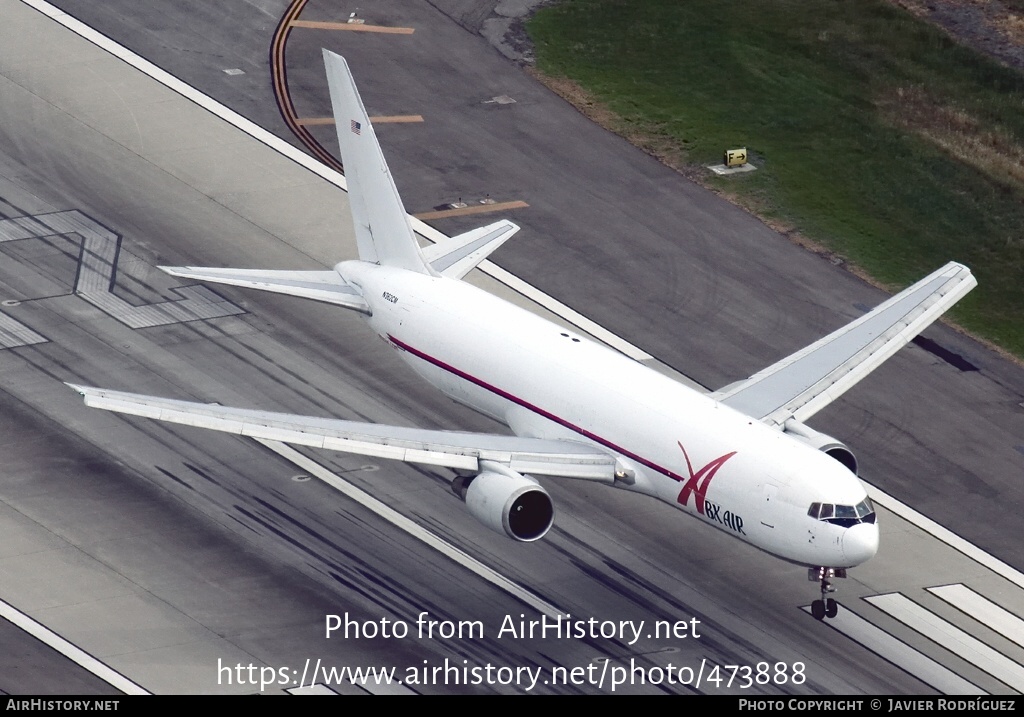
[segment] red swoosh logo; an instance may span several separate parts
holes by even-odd
[[[730,458],[737,453],[734,451],[715,459],[707,464],[695,473],[686,450],[681,442],[677,442],[685,457],[688,470],[690,476],[681,491],[677,500],[681,505],[686,506],[692,492],[695,497],[695,505],[699,514],[705,515],[705,497],[707,489],[719,468]]]

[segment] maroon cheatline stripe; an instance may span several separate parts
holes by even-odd
[[[442,369],[523,407],[539,415],[574,431],[585,437],[634,460],[679,482],[684,482],[684,478],[670,470],[660,466],[591,432],[485,381],[469,374],[405,343],[388,334],[389,340],[396,346]]]

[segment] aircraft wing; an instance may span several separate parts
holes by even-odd
[[[909,342],[978,284],[966,266],[951,262],[844,327],[743,381],[720,390],[711,395],[721,402],[769,424],[781,426],[790,418],[805,421],[837,398]]]
[[[367,314],[371,313],[368,306],[357,289],[351,285],[334,270],[302,271],[160,266],[160,269],[173,276],[215,283],[237,286],[302,297],[349,308]]]
[[[428,430],[226,407],[67,384],[83,396],[90,407],[250,437],[417,463],[474,471],[480,470],[479,461],[486,460],[502,464],[520,473],[586,479],[611,483],[614,479],[615,457],[587,444],[570,441],[550,440],[490,434]]]

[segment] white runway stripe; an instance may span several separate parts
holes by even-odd
[[[67,657],[102,680],[129,695],[143,695],[151,693],[91,655],[50,630],[24,613],[5,602],[0,601],[0,616],[9,621]]]
[[[401,684],[394,683],[388,684],[379,684],[368,681],[366,684],[357,685],[371,694],[378,695],[418,695],[415,691]]]
[[[47,339],[4,313],[0,313],[0,348],[10,348],[48,342]]]
[[[965,660],[976,666],[1019,692],[1024,692],[1024,667],[1003,655],[939,616],[914,602],[899,592],[867,598],[865,600]]]
[[[322,684],[313,684],[315,685],[300,687],[288,688],[284,691],[292,695],[335,695],[339,694],[327,686]]]
[[[940,692],[949,695],[986,695],[986,692],[919,651],[894,637],[858,615],[843,604],[835,618],[826,620],[825,624],[841,633]],[[807,606],[803,609],[809,613],[811,608]]]
[[[974,619],[1024,648],[1024,620],[962,584],[953,584],[944,586],[928,588],[929,591],[955,607]]]

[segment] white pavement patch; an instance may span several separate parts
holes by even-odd
[[[367,508],[413,537],[436,550],[490,583],[507,592],[549,617],[557,617],[565,613],[517,583],[509,579],[370,495],[287,445],[273,441],[254,439],[287,460],[298,466],[305,472],[318,478],[348,497]]]
[[[100,679],[129,695],[147,695],[151,693],[86,652],[50,630],[27,615],[5,602],[0,601],[0,616],[22,629],[67,657]]]

